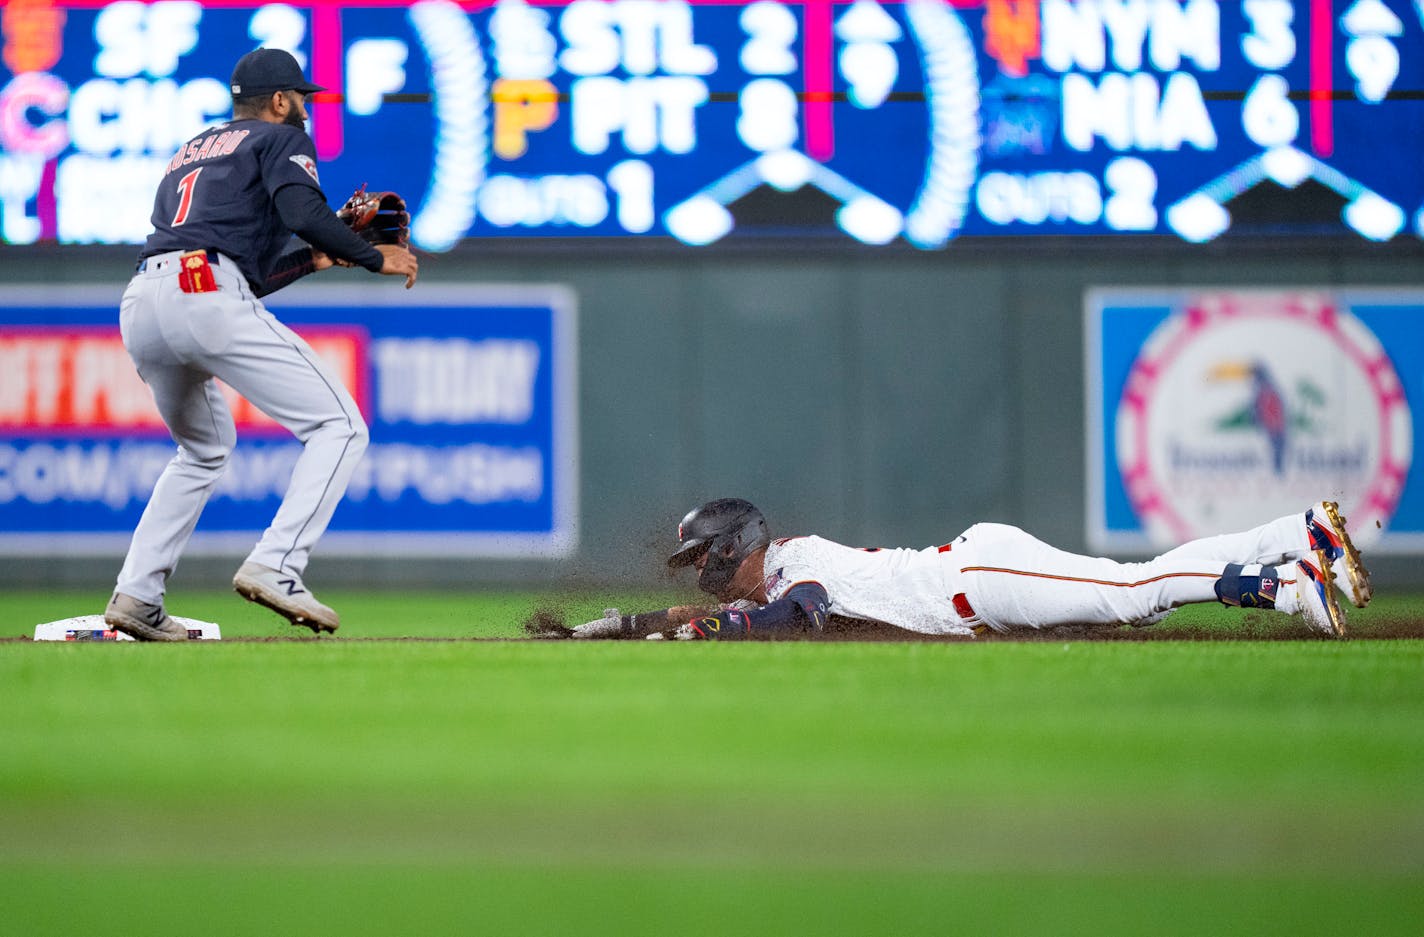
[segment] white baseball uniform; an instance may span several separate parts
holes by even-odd
[[[1278,565],[1308,555],[1311,544],[1302,514],[1277,519],[1252,530],[1193,541],[1149,561],[1130,563],[1073,554],[1050,546],[1016,527],[994,523],[977,523],[949,544],[917,550],[900,548],[858,549],[813,536],[774,540],[765,552],[764,570],[768,601],[776,601],[798,582],[817,581],[828,591],[830,614],[884,622],[908,630],[930,634],[969,634],[981,623],[997,631],[1079,624],[1111,626],[1151,621],[1184,604],[1217,600],[1215,585],[1227,563]]]

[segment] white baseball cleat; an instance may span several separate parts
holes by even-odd
[[[270,609],[287,618],[292,624],[310,628],[314,633],[333,632],[339,627],[339,617],[334,610],[316,600],[297,574],[284,572],[252,562],[246,562],[239,569],[233,580],[234,589],[245,598]]]
[[[1339,512],[1338,503],[1331,501],[1322,501],[1308,509],[1305,515],[1311,550],[1323,553],[1331,569],[1336,582],[1356,607],[1364,608],[1373,596],[1369,573],[1362,561],[1360,553],[1351,540],[1346,528],[1346,520]]]
[[[105,609],[104,621],[110,628],[128,635],[139,641],[186,641],[189,637],[187,628],[170,617],[161,605],[150,604],[116,591]]]
[[[1334,575],[1323,551],[1317,551],[1314,560],[1302,559],[1295,564],[1297,597],[1299,614],[1317,631],[1339,637],[1346,636],[1345,613],[1338,603],[1333,586]]]

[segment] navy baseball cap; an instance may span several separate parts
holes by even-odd
[[[234,98],[270,94],[274,92],[291,90],[306,94],[326,89],[306,80],[298,63],[290,53],[284,50],[259,47],[240,58],[233,71],[230,82],[231,92]]]

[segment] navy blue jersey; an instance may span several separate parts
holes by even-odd
[[[304,130],[285,124],[242,118],[207,129],[180,148],[169,164],[158,189],[151,221],[154,227],[141,252],[140,258],[175,250],[212,248],[234,259],[250,284],[264,284],[292,235],[278,214],[272,198],[281,187],[294,184],[312,187],[322,198],[312,140]]]

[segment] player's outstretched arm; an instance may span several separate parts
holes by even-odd
[[[384,262],[382,256],[375,246],[367,242],[340,220],[315,189],[302,185],[285,185],[274,196],[274,203],[284,225],[321,253],[336,261],[346,261],[380,273]]]
[[[622,615],[617,608],[605,609],[604,616],[571,629],[567,636],[577,639],[625,639],[644,638],[651,634],[674,628],[693,618],[717,613],[717,609],[694,606],[680,606],[667,609],[631,615]]]
[[[824,630],[829,608],[829,595],[820,582],[797,582],[782,597],[763,606],[746,609],[730,606],[710,615],[695,616],[679,625],[671,637],[687,640],[735,640],[756,637],[779,637],[807,632],[818,633]]]

